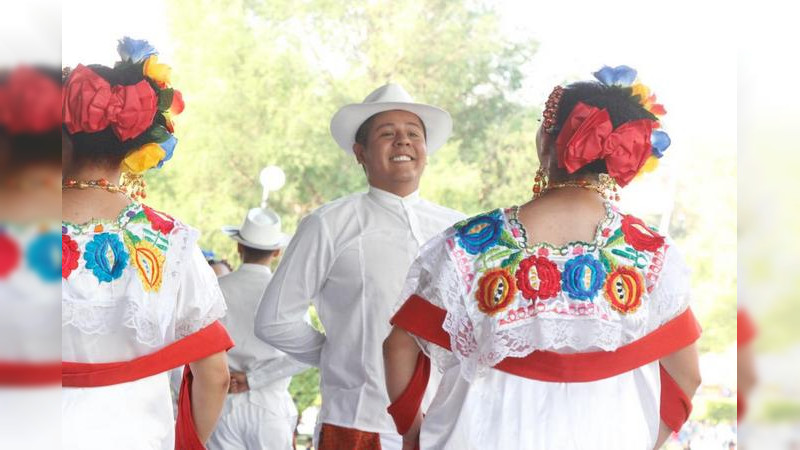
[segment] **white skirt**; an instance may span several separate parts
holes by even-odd
[[[490,449],[548,450],[651,450],[656,443],[660,422],[660,377],[658,361],[629,372],[599,381],[583,383],[558,383],[534,381],[490,369],[485,376],[468,383],[460,376],[458,364],[445,372],[436,395],[423,421],[420,437],[421,449],[485,450]]]
[[[106,450],[111,448],[121,450],[174,450],[174,421],[168,375],[166,372],[132,382],[109,386],[92,388],[63,388],[62,397],[62,449],[89,450]]]

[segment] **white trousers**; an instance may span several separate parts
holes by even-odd
[[[291,450],[294,432],[297,422],[297,414],[282,417],[276,416],[273,411],[253,403],[245,401],[237,401],[227,407],[218,422],[215,430],[207,443],[207,449],[215,450]]]

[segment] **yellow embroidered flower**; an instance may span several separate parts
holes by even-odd
[[[143,68],[143,74],[148,78],[162,85],[167,85],[170,83],[171,69],[169,65],[158,63],[158,55],[151,55],[145,62]]]
[[[130,264],[135,268],[138,275],[146,292],[159,292],[163,279],[162,277],[165,260],[163,253],[151,243],[143,239],[135,243],[126,240],[126,244],[130,257]]]
[[[125,158],[122,164],[122,168],[124,172],[130,172],[136,174],[141,174],[158,164],[167,154],[160,145],[153,143],[148,143],[136,150]]]

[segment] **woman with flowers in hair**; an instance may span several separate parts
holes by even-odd
[[[391,413],[408,449],[614,449],[642,450],[660,447],[671,431],[678,431],[691,410],[691,398],[699,384],[698,358],[694,343],[701,332],[689,306],[689,270],[671,238],[615,207],[616,186],[625,187],[637,174],[654,168],[669,144],[669,137],[660,127],[659,117],[666,112],[646,86],[636,81],[636,72],[625,65],[595,72],[597,80],[556,87],[548,100],[537,139],[540,168],[535,177],[532,200],[518,207],[502,208],[461,221],[428,243],[410,270],[405,285],[402,305],[392,320],[394,327],[383,346]],[[435,396],[423,419],[420,403],[432,365],[444,374]]]
[[[157,51],[146,42],[124,38],[117,46],[121,59],[113,68],[98,65],[82,66],[65,72],[61,123],[71,145],[64,167],[62,225],[62,309],[63,449],[201,449],[213,430],[225,400],[229,379],[225,352],[233,345],[226,331],[217,320],[225,314],[225,304],[214,275],[197,244],[199,232],[179,221],[138,201],[145,197],[142,176],[148,169],[160,167],[172,157],[175,146],[172,117],[183,110],[181,94],[170,86],[170,68],[158,62]],[[186,365],[179,397],[177,422],[173,419],[168,370]]]
[[[0,67],[0,406],[0,448],[57,448],[59,441],[50,433],[40,432],[59,423],[60,376],[59,319],[61,310],[59,300],[59,265],[60,261],[58,223],[62,203],[58,187],[61,177],[61,135],[60,130],[61,74],[58,68],[19,66],[6,71]]]

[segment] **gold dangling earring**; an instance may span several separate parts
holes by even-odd
[[[540,165],[535,175],[534,179],[534,183],[532,189],[534,199],[537,198],[543,194],[547,188],[548,180],[548,176],[547,172],[544,167]]]
[[[606,174],[600,174],[599,177],[600,185],[603,187],[604,191],[603,197],[609,201],[619,201],[620,197],[618,191],[618,187],[616,181],[610,176]]]

